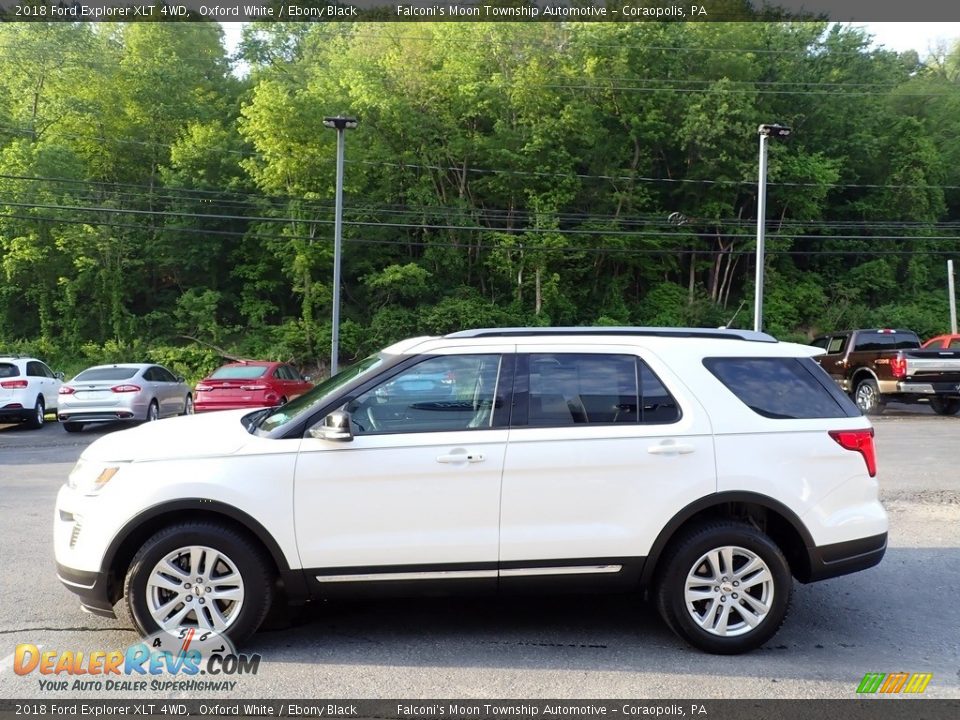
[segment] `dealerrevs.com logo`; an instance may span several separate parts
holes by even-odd
[[[258,674],[261,655],[238,654],[228,638],[213,631],[194,628],[181,628],[177,631],[156,633],[125,649],[83,651],[77,650],[47,650],[30,643],[17,644],[14,656],[14,671],[21,676],[38,675],[40,691],[110,691],[114,692],[171,691],[233,691],[239,683],[233,677]]]
[[[922,694],[933,677],[933,673],[913,673],[899,672],[897,673],[867,673],[861,681],[856,691],[859,694]]]

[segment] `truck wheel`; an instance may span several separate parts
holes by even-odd
[[[934,397],[930,399],[930,405],[936,414],[944,416],[956,415],[960,409],[960,399],[954,398],[946,398]]]
[[[864,415],[877,415],[883,412],[884,404],[876,381],[871,378],[867,378],[862,380],[857,384],[854,395],[854,400]]]

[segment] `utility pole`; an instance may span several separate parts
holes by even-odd
[[[758,129],[759,139],[758,203],[757,212],[757,233],[754,310],[754,330],[762,332],[765,250],[766,186],[767,164],[767,137],[787,138],[791,133],[791,128],[775,124],[761,124]]]
[[[338,370],[339,323],[340,305],[341,275],[342,217],[343,170],[345,145],[344,138],[346,129],[355,129],[358,124],[356,118],[338,117],[324,117],[323,122],[324,127],[336,129],[337,135],[335,218],[335,237],[333,279],[331,361],[331,376],[337,374]]]

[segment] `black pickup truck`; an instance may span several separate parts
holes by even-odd
[[[826,353],[815,358],[820,364],[854,400],[864,414],[879,414],[887,401],[906,403],[929,402],[930,407],[939,415],[953,415],[960,411],[960,350],[922,349],[919,337],[913,331],[897,329],[863,329],[833,333],[815,338],[811,344],[824,349]]]

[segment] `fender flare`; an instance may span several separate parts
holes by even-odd
[[[814,541],[807,528],[794,511],[779,501],[762,494],[746,491],[725,491],[702,497],[686,506],[673,516],[660,532],[650,549],[641,576],[641,586],[648,587],[653,580],[656,569],[661,556],[673,538],[686,522],[699,513],[710,508],[728,503],[748,503],[761,506],[783,517],[802,539],[805,546],[802,550],[806,556],[809,548],[815,547]]]

